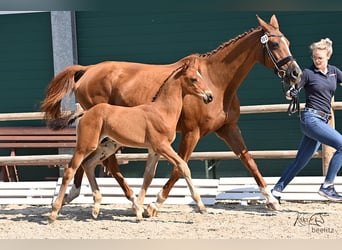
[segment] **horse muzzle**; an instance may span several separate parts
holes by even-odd
[[[213,96],[211,91],[205,91],[202,97],[203,97],[203,101],[206,105],[207,104],[213,101]]]
[[[287,69],[284,78],[284,82],[292,86],[300,82],[302,74],[302,70],[301,69],[296,62],[292,62]]]

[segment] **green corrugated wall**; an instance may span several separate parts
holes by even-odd
[[[50,12],[43,12],[39,13],[35,13],[0,15],[0,113],[23,112],[34,112],[39,111],[40,102],[44,97],[47,84],[53,76],[52,40],[51,35]],[[48,176],[58,176],[58,169],[45,167],[28,167],[18,167],[19,177],[20,180],[40,180],[44,179]],[[0,126],[10,126],[14,125],[23,126],[28,126],[45,125],[40,121],[27,121],[5,122],[1,121]],[[21,149],[17,150],[17,155],[58,153],[56,151],[46,150],[36,150]],[[10,150],[0,149],[0,155],[9,155]]]

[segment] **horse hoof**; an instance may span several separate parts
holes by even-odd
[[[136,218],[136,222],[139,223],[143,220],[143,217],[141,216],[137,216]]]
[[[203,209],[199,210],[200,214],[207,215],[205,214],[209,214],[208,213],[206,209]]]
[[[280,210],[281,208],[279,203],[278,202],[277,200],[276,202],[274,202],[266,203],[266,207],[271,210]]]
[[[97,219],[99,214],[99,211],[98,210],[94,210],[93,209],[92,214],[93,219]]]
[[[158,211],[157,207],[156,207],[155,203],[150,203],[152,204],[149,204],[147,208],[147,212],[150,218],[151,217],[157,217]]]
[[[50,224],[54,222],[56,220],[57,216],[53,214],[50,214],[48,217],[48,223]]]

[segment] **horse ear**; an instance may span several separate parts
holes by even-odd
[[[264,20],[262,20],[257,14],[256,16],[259,23],[262,28],[266,28],[267,24]]]
[[[270,23],[274,28],[279,29],[279,26],[278,21],[275,15],[272,15],[271,20],[270,18]]]
[[[190,67],[193,65],[193,59],[189,58],[190,59],[185,60],[184,65],[183,63],[182,70],[180,71],[184,72]]]
[[[278,29],[279,29],[279,25],[277,19],[275,15],[272,15],[271,19],[270,20],[270,24],[273,28]],[[265,30],[266,30],[268,26],[269,28],[269,24],[268,24],[257,15],[256,16],[258,21],[261,27]]]

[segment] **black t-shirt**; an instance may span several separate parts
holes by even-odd
[[[324,74],[317,69],[313,64],[310,68],[304,69],[300,83],[298,85],[299,88],[304,88],[306,97],[306,103],[305,107],[310,108],[321,111],[330,115],[331,111],[331,100],[334,95],[336,89],[337,83],[342,83],[342,71],[336,67],[332,65],[328,65],[328,73]]]

